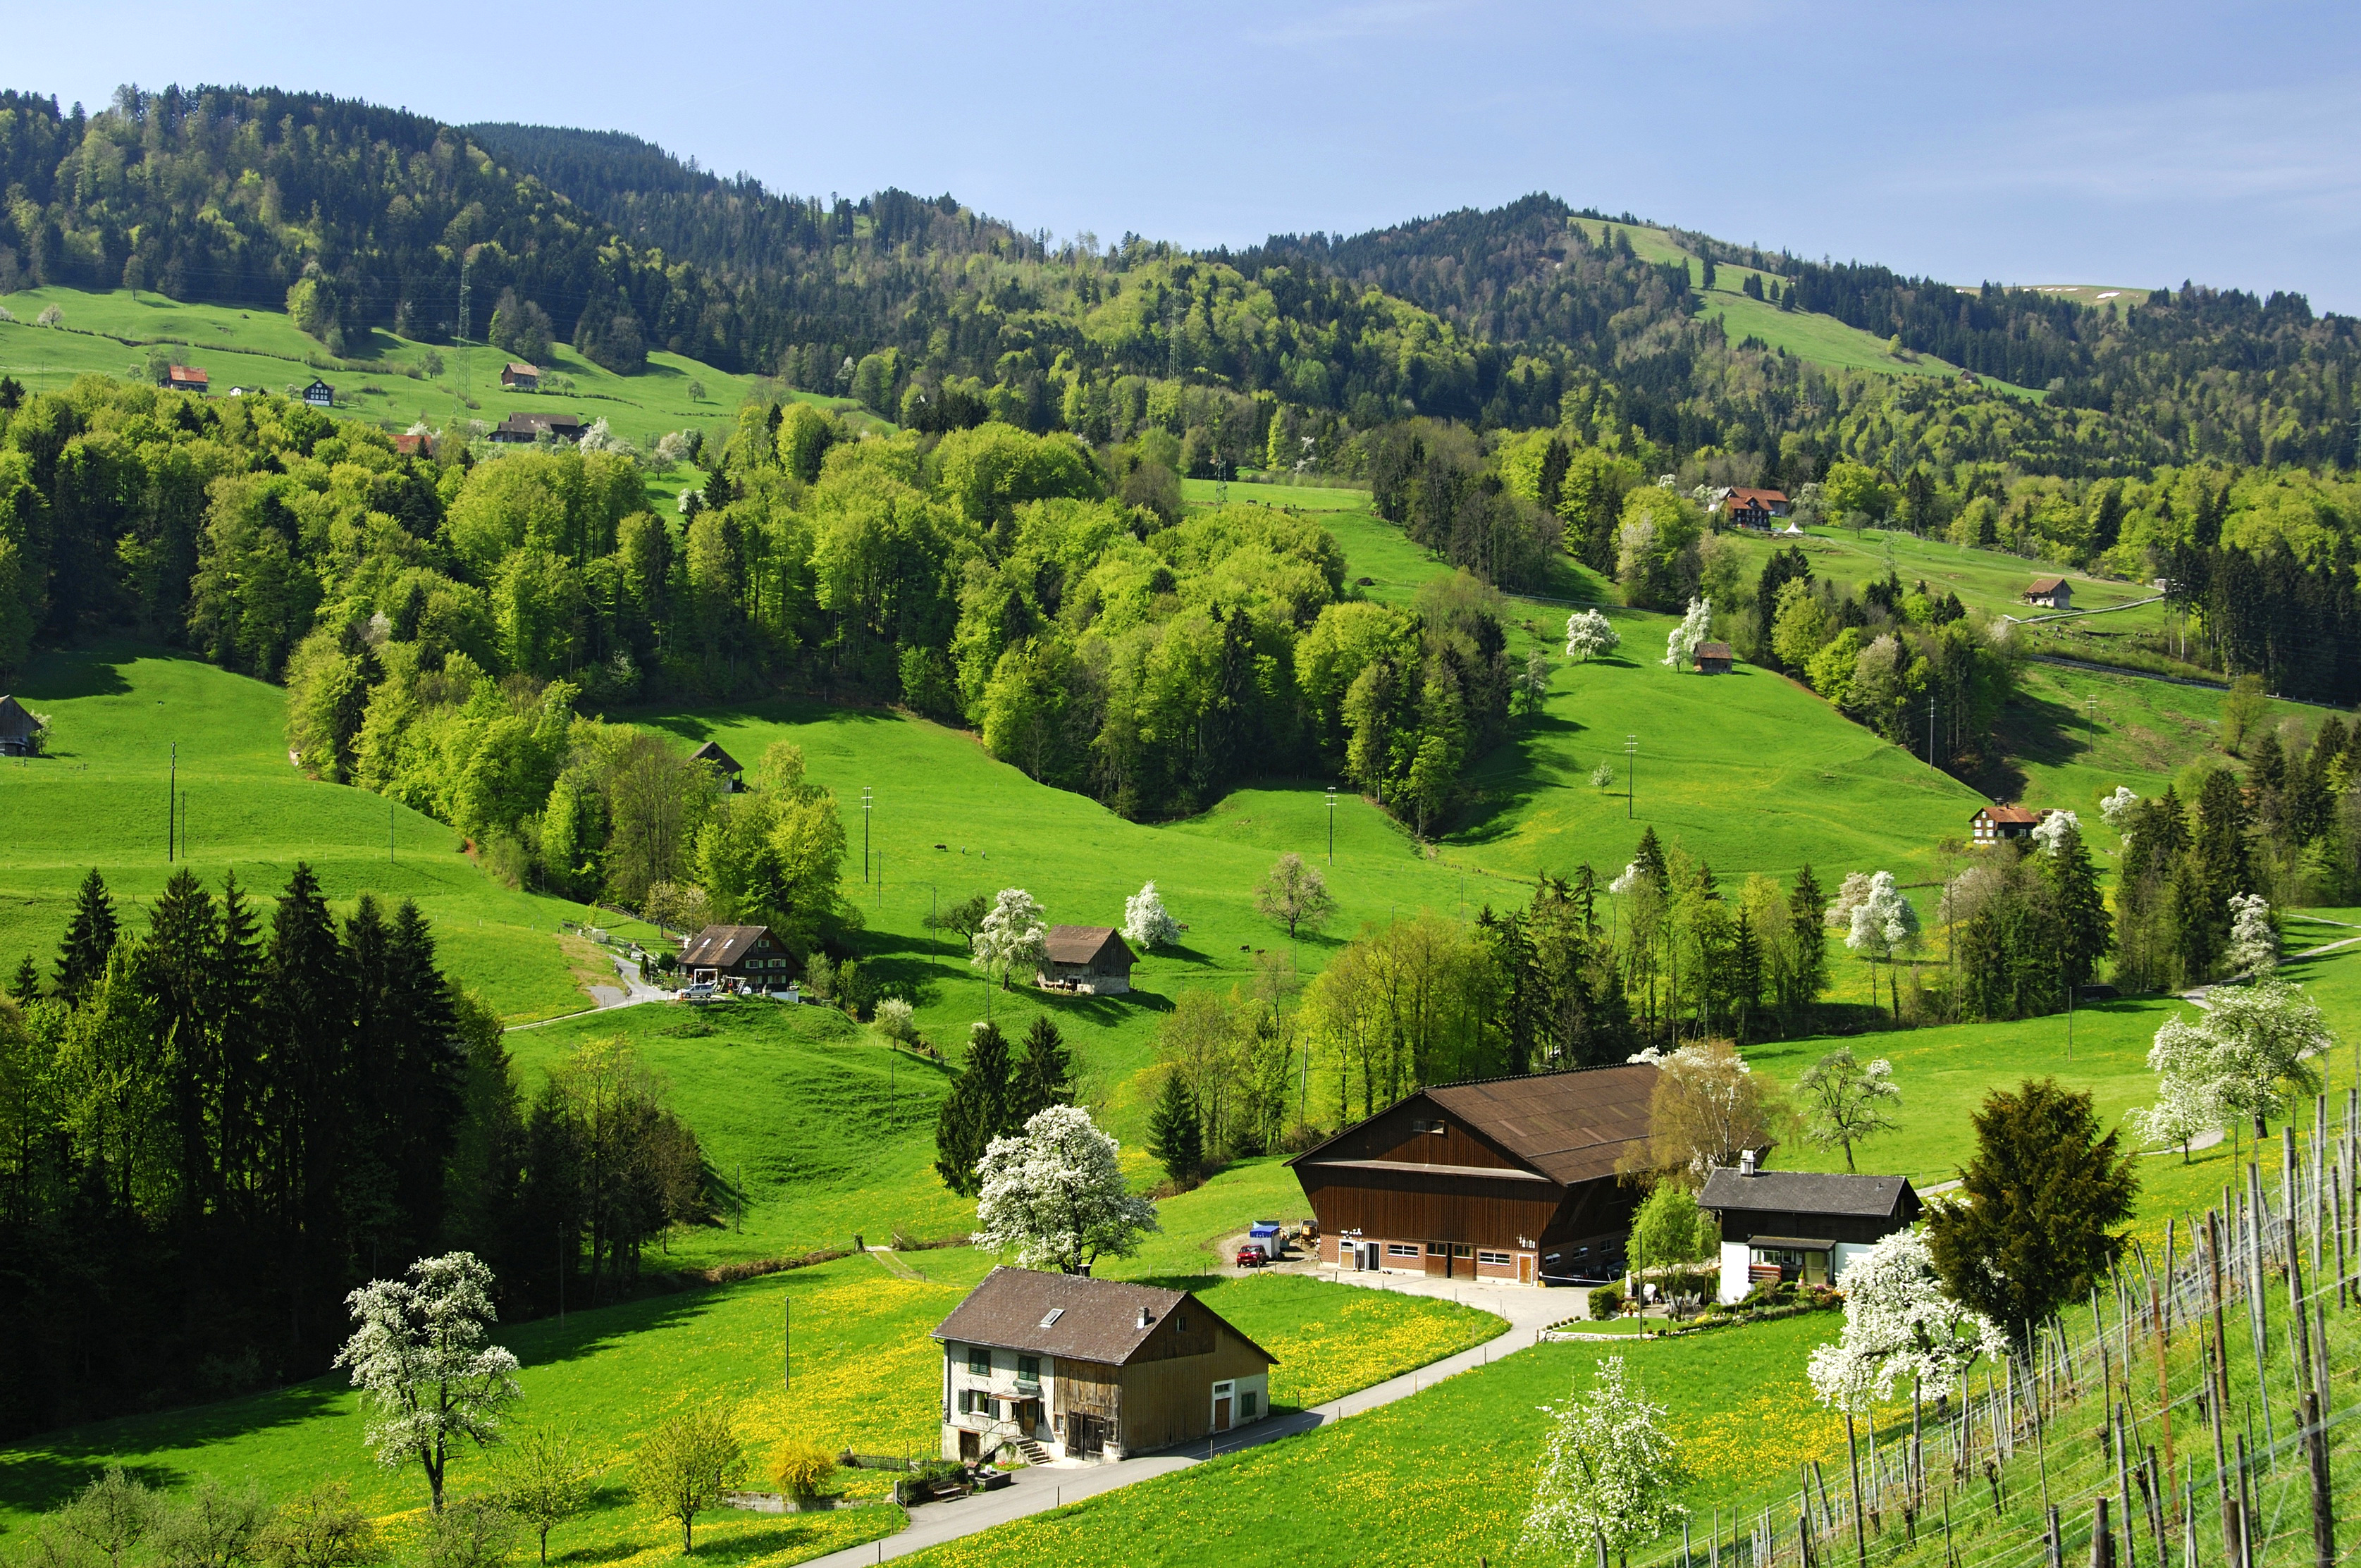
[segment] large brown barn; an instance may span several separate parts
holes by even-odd
[[[1625,1237],[1639,1194],[1618,1180],[1618,1164],[1645,1143],[1658,1069],[1641,1063],[1425,1089],[1290,1160],[1319,1223],[1323,1261],[1340,1266],[1530,1284],[1608,1278],[1621,1271]]]

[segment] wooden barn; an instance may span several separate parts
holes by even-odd
[[[1014,1446],[1033,1464],[1053,1458],[1109,1462],[1210,1436],[1259,1420],[1268,1414],[1268,1373],[1276,1359],[1186,1291],[1005,1266],[996,1267],[932,1332],[943,1347],[942,1458],[976,1461]]]
[[[2072,590],[2070,583],[2059,576],[2045,576],[2035,579],[2023,595],[2029,604],[2059,611],[2071,610]]]
[[[1721,1240],[1719,1299],[1728,1302],[1741,1299],[1755,1284],[1792,1281],[1816,1285],[1834,1284],[1851,1259],[1886,1235],[1909,1227],[1921,1216],[1922,1202],[1905,1178],[1822,1173],[1763,1171],[1749,1150],[1738,1168],[1714,1168],[1697,1201],[1719,1223]]]
[[[1425,1089],[1290,1160],[1318,1221],[1323,1261],[1343,1268],[1533,1284],[1609,1279],[1621,1271],[1626,1235],[1640,1193],[1618,1180],[1618,1165],[1646,1144],[1658,1069],[1639,1063]]]
[[[504,364],[500,379],[503,389],[516,390],[537,390],[540,371],[533,365],[516,361],[509,361]]]
[[[1060,925],[1049,929],[1045,959],[1037,974],[1037,983],[1043,989],[1104,996],[1127,993],[1130,988],[1129,977],[1137,957],[1120,934],[1113,928]]]
[[[40,748],[41,724],[11,695],[0,694],[0,756],[24,757],[37,754]]]
[[[719,774],[723,793],[735,793],[742,788],[742,766],[716,742],[708,741],[691,753],[690,762],[710,763]]]
[[[1734,661],[1734,652],[1729,644],[1718,641],[1708,641],[1697,644],[1693,652],[1693,665],[1697,674],[1719,674],[1730,673]]]
[[[795,964],[790,951],[765,926],[709,926],[689,939],[681,955],[680,968],[692,982],[765,991],[787,986]]]

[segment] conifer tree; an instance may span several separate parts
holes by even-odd
[[[253,1219],[252,1206],[258,1194],[265,1151],[262,1146],[266,1060],[260,1016],[265,957],[257,918],[233,872],[225,877],[206,985],[217,1054],[215,1158],[219,1180],[228,1203],[245,1219]]]
[[[1633,862],[1660,892],[1669,892],[1670,875],[1665,853],[1653,828],[1650,826],[1645,828],[1634,852]]]
[[[155,1009],[160,1042],[164,1045],[178,1148],[177,1190],[185,1218],[202,1212],[217,1188],[212,1136],[218,1087],[214,1013],[209,997],[210,953],[217,938],[214,902],[185,865],[175,872],[149,913],[150,933],[140,949],[140,984]]]
[[[9,993],[12,999],[21,1007],[28,1007],[40,998],[40,981],[38,968],[32,956],[28,951],[22,959],[11,981]]]
[[[268,954],[265,1030],[270,1081],[267,1091],[276,1202],[283,1222],[299,1226],[313,1263],[325,1267],[341,1239],[341,1209],[336,1193],[347,1150],[346,1070],[354,1006],[347,979],[347,955],[313,871],[300,861],[274,912]]]
[[[986,1021],[974,1026],[964,1068],[939,1113],[937,1169],[948,1189],[962,1196],[973,1196],[978,1190],[978,1168],[993,1138],[1007,1135],[1012,1074],[1005,1040],[995,1025]]]
[[[1741,1041],[1747,1037],[1752,1013],[1761,1001],[1763,986],[1762,945],[1745,911],[1741,909],[1737,917],[1731,956],[1731,990],[1736,1010],[1735,1035]]]
[[[78,890],[75,911],[60,950],[56,974],[58,993],[70,1003],[78,1001],[83,990],[99,978],[115,944],[119,927],[115,910],[99,871],[93,867]]]
[[[1202,1125],[1196,1103],[1180,1072],[1168,1073],[1159,1100],[1149,1117],[1148,1146],[1175,1183],[1185,1183],[1203,1168]]]
[[[1789,902],[1789,923],[1793,951],[1792,993],[1787,1000],[1790,1006],[1799,1011],[1809,1009],[1827,984],[1828,964],[1826,953],[1825,895],[1808,862],[1800,868]]]
[[[1055,1022],[1046,1015],[1037,1015],[1026,1035],[1026,1055],[1019,1065],[1010,1093],[1010,1135],[1022,1129],[1034,1114],[1053,1105],[1072,1103],[1071,1062]]]
[[[2099,962],[2114,949],[2114,924],[2078,827],[2070,822],[2058,837],[2047,865],[2055,886],[2057,913],[2063,928],[2065,983],[2070,991],[2091,982],[2097,974]]]

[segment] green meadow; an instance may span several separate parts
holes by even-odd
[[[38,656],[17,674],[13,694],[52,721],[52,755],[0,762],[0,820],[12,828],[0,840],[0,963],[11,970],[27,951],[47,969],[71,916],[75,892],[89,869],[98,868],[133,929],[145,929],[137,909],[159,894],[174,868],[168,848],[217,893],[226,873],[266,902],[280,893],[299,860],[311,865],[327,896],[343,909],[365,891],[389,902],[413,898],[434,923],[441,964],[511,1019],[547,1017],[587,1006],[576,972],[612,977],[585,945],[561,945],[559,922],[584,915],[583,906],[504,889],[462,852],[460,837],[446,825],[370,794],[309,779],[288,761],[283,690],[180,654],[116,641]],[[175,746],[186,843],[168,843]]]
[[[696,428],[726,433],[741,402],[763,385],[756,378],[732,375],[683,356],[652,351],[644,372],[626,378],[603,369],[564,345],[555,345],[543,371],[571,382],[571,389],[523,393],[503,391],[499,376],[510,356],[486,345],[432,346],[373,329],[337,363],[282,312],[179,302],[157,293],[91,292],[51,287],[18,291],[4,300],[14,323],[0,323],[0,370],[38,390],[60,390],[78,376],[93,373],[144,381],[150,345],[170,346],[177,359],[208,372],[212,397],[225,397],[234,385],[278,392],[320,377],[336,389],[338,412],[401,430],[420,421],[438,430],[456,416],[497,423],[514,411],[571,412],[588,423],[605,417],[615,434],[645,446],[670,430]],[[865,428],[885,427],[851,400],[786,394],[841,411]],[[38,313],[54,304],[62,315],[55,329],[34,325]],[[430,354],[441,361],[439,373],[425,375]]]
[[[1224,488],[1231,503],[1246,501],[1290,510],[1311,512],[1365,511],[1370,505],[1369,492],[1365,488],[1299,484],[1285,477],[1261,476],[1253,478],[1233,478],[1226,487],[1212,479],[1185,478],[1181,481],[1183,502],[1191,508],[1217,504]]]

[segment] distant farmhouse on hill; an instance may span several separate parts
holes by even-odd
[[[170,389],[204,394],[209,390],[209,376],[201,368],[175,364],[169,367],[165,385]]]
[[[522,362],[510,361],[505,364],[500,374],[500,384],[504,389],[520,390],[537,390],[540,372],[536,367]]]
[[[1115,928],[1063,925],[1052,927],[1048,935],[1046,955],[1036,978],[1040,989],[1104,996],[1127,993],[1130,989],[1130,974],[1137,959],[1129,946]]]
[[[2025,598],[2029,604],[2059,611],[2070,610],[2072,595],[2070,584],[2059,576],[2043,576],[2034,580],[2026,591]]]
[[[11,695],[0,695],[0,756],[22,757],[38,755],[41,749],[45,728],[38,718],[27,710]]]
[[[2051,812],[2046,808],[2037,810],[2019,806],[1996,805],[1979,809],[1971,818],[1971,842],[1978,846],[2027,838]]]

